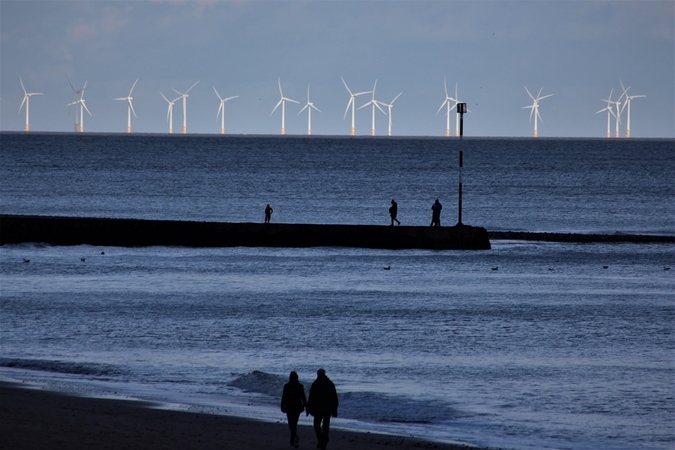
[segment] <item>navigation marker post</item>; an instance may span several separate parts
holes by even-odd
[[[459,187],[458,192],[459,192],[458,215],[458,226],[462,225],[462,194],[463,172],[463,153],[462,149],[463,133],[463,116],[467,111],[467,107],[466,103],[457,103],[457,112],[460,116],[459,129],[460,144],[459,145]]]

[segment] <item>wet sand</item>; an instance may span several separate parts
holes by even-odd
[[[191,449],[208,450],[289,449],[289,433],[286,423],[269,423],[235,417],[152,409],[152,404],[133,401],[77,397],[36,389],[25,389],[19,384],[0,382],[0,449],[70,449],[137,449],[150,450]],[[476,447],[438,443],[416,439],[369,433],[359,433],[332,429],[329,450],[399,450],[418,449],[465,450]],[[300,449],[314,449],[317,441],[310,426],[301,426],[299,431],[301,438]]]

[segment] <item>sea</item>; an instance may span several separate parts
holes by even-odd
[[[279,408],[282,387],[294,369],[307,390],[321,367],[336,385],[341,405],[334,427],[509,449],[675,449],[675,245],[667,243],[569,243],[493,240],[491,251],[380,250],[355,248],[221,248],[60,246],[32,243],[0,246],[0,379],[86,396],[150,400],[164,408],[286,422]],[[272,223],[364,224],[390,226],[388,207],[395,198],[402,226],[429,226],[434,199],[443,203],[442,226],[458,223],[460,171],[462,184],[462,223],[492,230],[563,233],[675,235],[675,141],[671,139],[602,139],[160,135],[4,133],[0,133],[0,214],[157,219],[230,222],[263,222],[266,204],[273,206]]]

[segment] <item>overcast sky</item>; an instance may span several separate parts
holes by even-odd
[[[466,102],[471,112],[465,116],[465,136],[532,136],[533,126],[527,106],[532,104],[524,85],[534,94],[554,95],[540,102],[539,137],[605,137],[608,117],[604,112],[596,115],[613,89],[613,100],[621,93],[620,79],[633,95],[647,95],[632,101],[630,134],[634,137],[675,137],[675,2],[669,1],[266,1],[16,1],[0,1],[0,130],[24,130],[25,114],[18,111],[24,94],[18,81],[21,75],[28,91],[45,93],[30,99],[31,131],[72,131],[74,127],[73,92],[66,76],[78,90],[87,81],[85,99],[92,116],[85,115],[86,132],[126,132],[127,112],[126,103],[112,99],[127,96],[134,81],[139,78],[132,97],[137,117],[132,119],[133,132],[167,133],[167,105],[160,92],[172,99],[198,81],[187,101],[188,133],[219,133],[220,122],[216,117],[219,104],[213,86],[224,96],[240,96],[226,103],[226,131],[233,134],[280,134],[281,108],[270,115],[280,98],[277,81],[280,76],[284,95],[301,103],[286,105],[286,133],[307,134],[307,114],[297,115],[307,100],[307,87],[311,82],[311,100],[322,112],[312,113],[313,134],[348,135],[351,127],[350,115],[344,118],[349,97],[341,76],[353,91],[370,91],[377,79],[376,100],[387,103],[402,91],[393,108],[393,135],[444,136],[446,124],[445,111],[437,112],[444,99],[444,76],[452,97],[457,83],[459,100]],[[356,135],[370,135],[372,110],[365,108],[356,112]],[[174,132],[182,131],[182,107],[178,101],[174,108]],[[387,116],[377,111],[376,134],[387,134]],[[357,107],[369,101],[367,96],[357,97]],[[625,111],[620,135],[625,135]]]

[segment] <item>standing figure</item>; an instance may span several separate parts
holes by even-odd
[[[441,226],[440,219],[440,218],[442,207],[442,206],[437,198],[431,208],[432,210],[432,220],[430,226]]]
[[[271,216],[273,212],[273,209],[268,203],[265,209],[265,223],[270,223]]]
[[[330,417],[338,417],[338,407],[339,403],[337,393],[334,384],[325,374],[325,370],[321,368],[317,372],[317,377],[310,388],[308,404],[308,412],[314,416],[313,426],[318,440],[317,448],[325,450],[329,439]]]
[[[391,202],[391,206],[389,209],[389,211],[391,219],[391,226],[393,226],[395,221],[400,226],[400,222],[397,218],[397,211],[398,207],[396,202],[392,198]]]
[[[305,409],[307,405],[307,400],[305,396],[304,386],[298,380],[298,375],[295,371],[291,371],[289,377],[289,382],[284,385],[280,408],[282,412],[286,413],[288,421],[288,425],[290,430],[290,445],[299,448],[299,436],[297,432],[297,426],[300,415]]]

